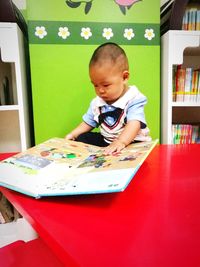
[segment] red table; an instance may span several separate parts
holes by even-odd
[[[200,267],[200,145],[158,145],[145,161],[128,187],[124,192],[120,193],[93,195],[42,198],[37,200],[7,189],[0,188],[5,195],[32,225],[43,240],[66,266],[97,267],[130,267],[170,267]]]

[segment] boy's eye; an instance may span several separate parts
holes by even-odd
[[[109,85],[111,84],[105,84],[102,86],[107,87],[111,86]]]

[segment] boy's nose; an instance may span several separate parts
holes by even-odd
[[[103,87],[101,85],[99,88],[98,86],[98,90],[100,93],[104,93],[105,91]]]

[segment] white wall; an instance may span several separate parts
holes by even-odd
[[[160,0],[160,6],[161,6],[166,2],[169,0]]]
[[[20,9],[26,9],[26,0],[12,0],[13,3]]]

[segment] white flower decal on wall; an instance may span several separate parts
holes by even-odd
[[[131,40],[133,38],[134,38],[135,35],[132,28],[128,28],[130,29],[125,29],[124,32],[124,36],[126,39]]]
[[[59,27],[59,29],[58,36],[62,38],[63,39],[65,39],[70,36],[70,31],[69,33],[68,27]]]
[[[114,35],[111,28],[105,28],[104,27],[102,36],[108,40],[111,39]]]
[[[86,28],[82,28],[81,31],[81,37],[82,37],[87,40],[88,39],[92,36],[92,33],[90,28],[88,27]]]
[[[47,34],[47,32],[44,26],[39,27],[41,26],[37,26],[35,29],[35,35],[41,39],[43,39]]]
[[[145,32],[144,37],[149,40],[151,40],[155,37],[154,30],[152,29],[146,29]]]

